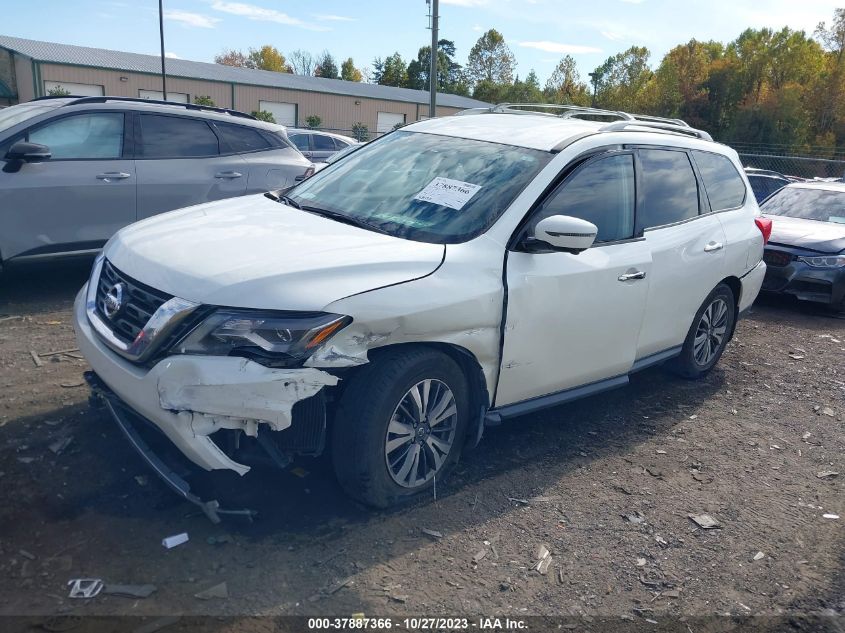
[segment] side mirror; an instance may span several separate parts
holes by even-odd
[[[534,232],[533,239],[540,242],[550,245],[553,249],[577,254],[589,248],[593,243],[599,230],[593,223],[579,218],[561,215],[555,215],[546,218],[537,223]]]
[[[8,160],[32,163],[42,162],[50,159],[52,155],[49,147],[39,144],[23,141],[19,141],[11,146],[5,157]]]

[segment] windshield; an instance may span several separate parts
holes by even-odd
[[[64,104],[64,101],[58,101],[40,102],[21,104],[13,106],[0,110],[0,133],[18,124],[36,116],[54,109],[59,106]]]
[[[761,207],[761,211],[766,214],[785,216],[828,222],[845,223],[845,191],[803,188],[799,187],[786,187],[771,196]]]
[[[550,153],[495,143],[399,130],[360,148],[344,159],[317,173],[287,194],[293,203],[307,210],[326,210],[346,216],[395,236],[432,243],[458,243],[479,235],[493,224],[517,195],[552,157]]]

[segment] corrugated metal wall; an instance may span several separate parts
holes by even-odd
[[[377,129],[377,115],[378,111],[405,114],[405,121],[409,123],[428,116],[428,105],[365,98],[323,93],[168,77],[167,90],[189,94],[191,101],[198,95],[209,95],[217,106],[232,108],[246,112],[258,109],[260,100],[297,104],[297,125],[304,126],[307,116],[316,115],[320,117],[322,128],[350,130],[355,123],[364,123],[372,134]],[[39,64],[39,83],[41,92],[44,93],[44,82],[48,81],[102,85],[106,95],[133,97],[139,97],[139,90],[161,90],[161,81],[159,76],[101,69],[51,64]],[[31,62],[27,59],[19,58],[23,62],[18,68],[18,79],[21,101],[33,98]],[[460,108],[437,107],[438,117],[453,114]]]

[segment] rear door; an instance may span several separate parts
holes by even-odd
[[[288,138],[306,158],[313,161],[313,154],[311,145],[312,135],[304,132],[288,132]]]
[[[638,347],[638,357],[641,358],[682,345],[696,313],[708,295],[724,276],[726,236],[717,214],[709,213],[704,192],[700,186],[687,151],[677,149],[641,148],[637,152],[638,186],[637,235],[643,235],[651,253],[652,268],[647,305]]]
[[[41,163],[7,164],[0,172],[0,254],[4,260],[19,256],[44,256],[64,252],[98,249],[118,230],[136,220],[136,175],[135,164],[131,157],[132,143],[131,127],[127,130],[127,114],[117,111],[98,110],[55,118],[32,127],[16,140],[26,140],[48,146],[52,153],[51,159]]]
[[[314,162],[325,162],[331,156],[339,150],[335,143],[334,139],[330,136],[317,133],[313,133],[311,140],[313,149],[311,159]]]
[[[247,189],[247,164],[238,154],[222,151],[217,134],[205,119],[174,115],[139,113],[137,117],[136,136],[136,165],[138,180],[138,218],[142,219],[163,212],[201,203],[245,194]]]

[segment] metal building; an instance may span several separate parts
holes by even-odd
[[[263,110],[271,112],[278,123],[289,126],[304,126],[307,116],[318,115],[323,129],[352,130],[355,124],[364,124],[370,133],[391,131],[397,124],[409,123],[428,116],[429,94],[425,91],[226,66],[216,64],[168,58],[166,62],[168,100],[193,102],[198,96],[209,96],[217,106],[248,112]],[[160,57],[155,56],[46,42],[0,35],[0,105],[8,105],[46,95],[59,88],[75,95],[98,96],[102,95],[161,99]],[[439,93],[437,97],[437,116],[449,115],[463,109],[488,105],[471,98]]]

